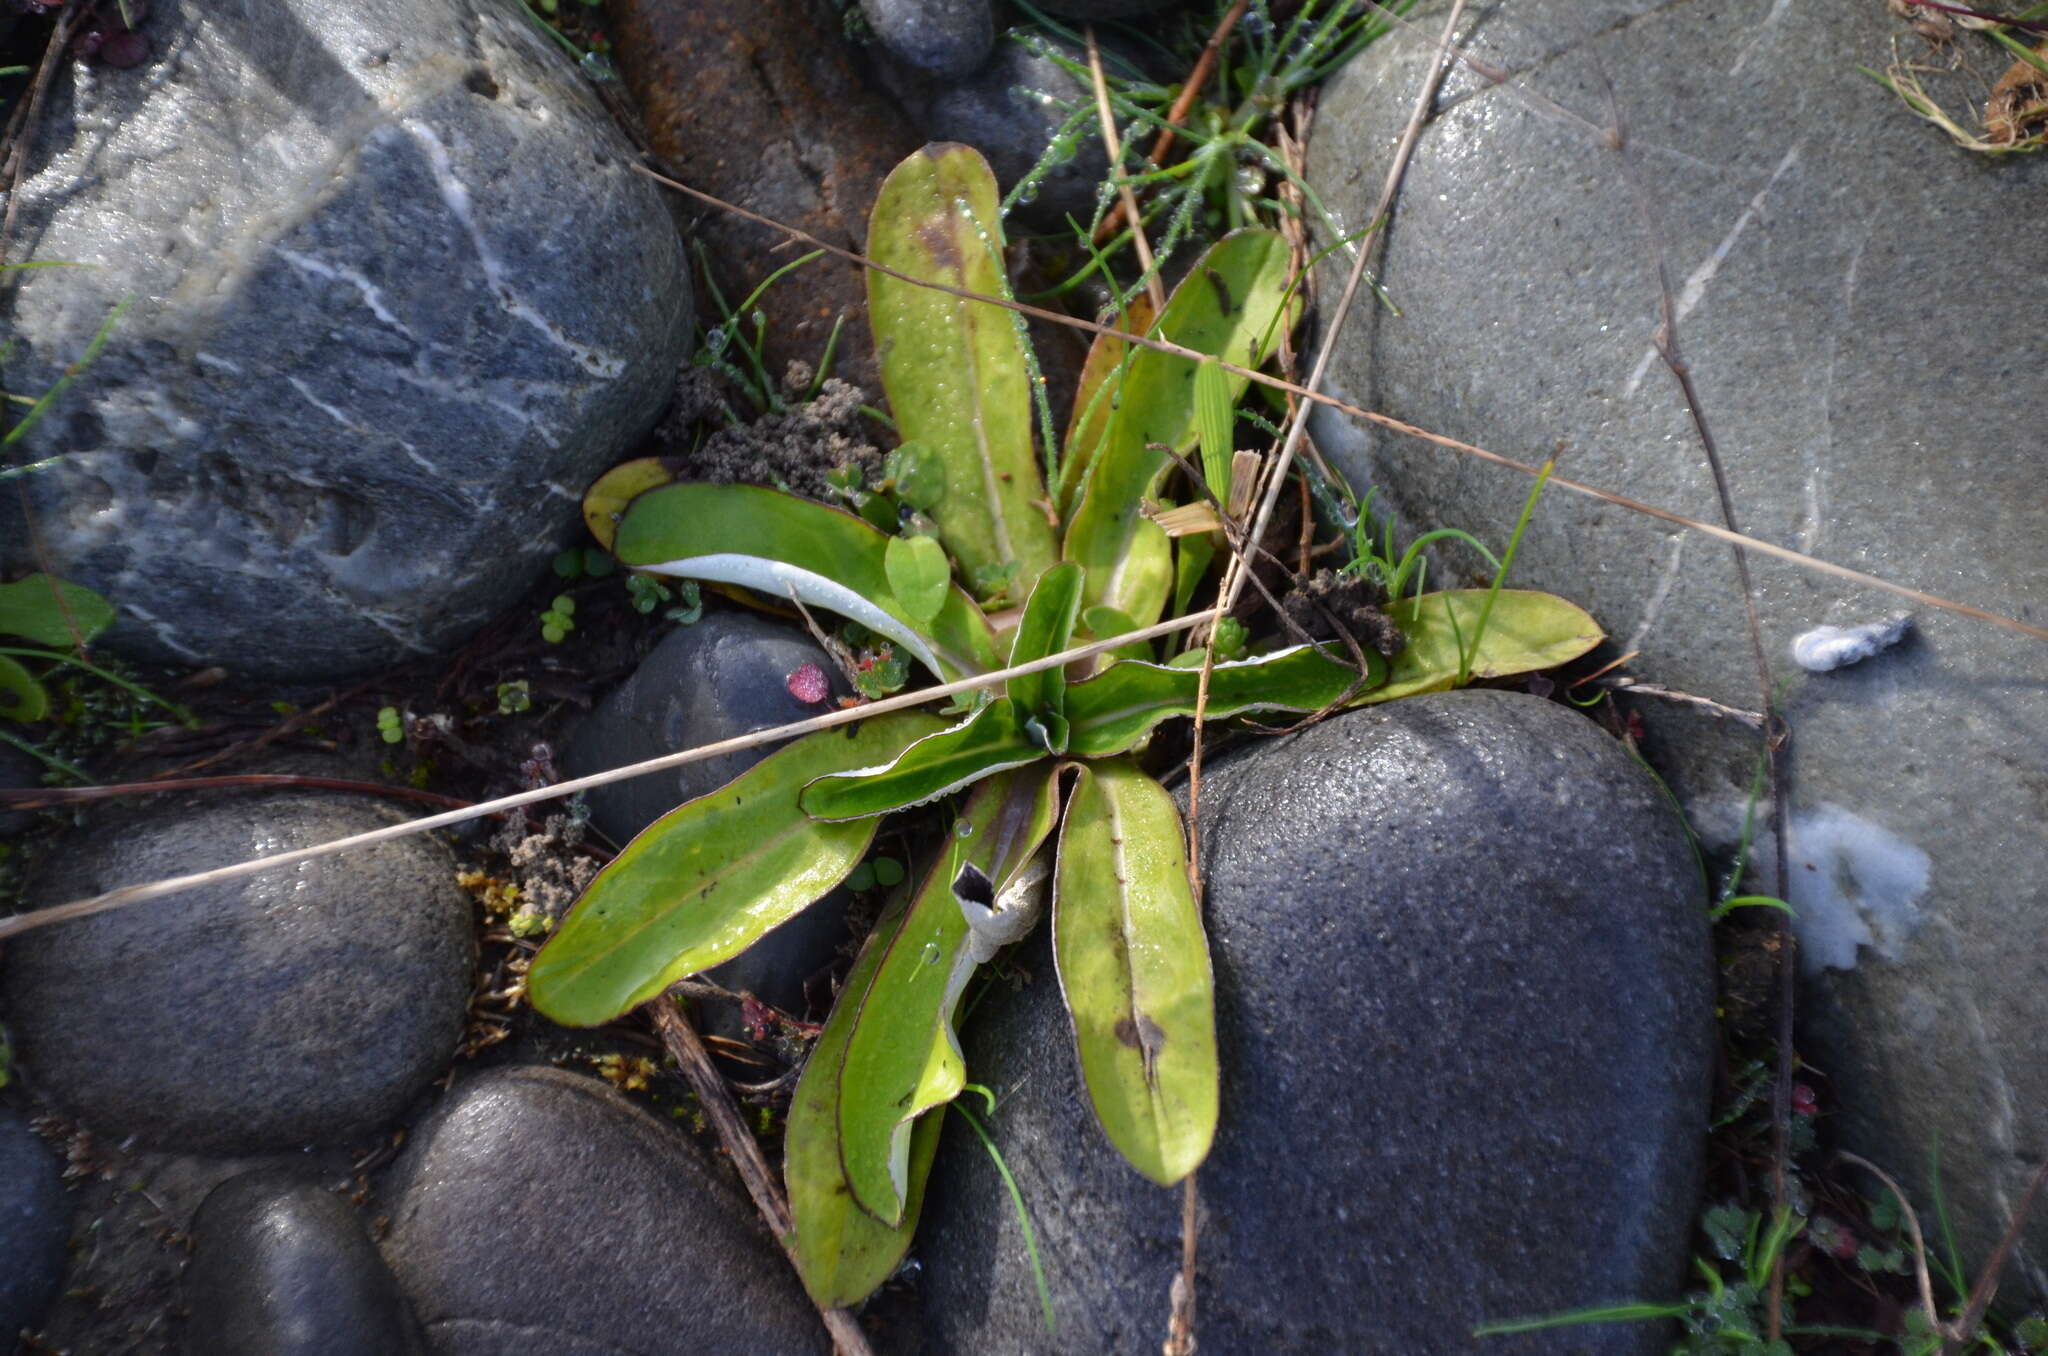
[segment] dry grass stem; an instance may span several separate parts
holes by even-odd
[[[793,1243],[794,1221],[778,1180],[764,1158],[758,1142],[746,1125],[692,1023],[666,991],[645,1007],[659,1035],[699,1100],[759,1214],[794,1268],[797,1264]],[[818,1311],[839,1356],[873,1356],[857,1320],[848,1310],[820,1307]]]
[[[1123,171],[1121,147],[1093,26],[1086,27],[1087,56],[1101,125],[1101,133],[1112,175],[1116,180],[1121,206],[1130,223],[1133,246],[1146,281],[1147,295],[1155,316],[1163,314],[1166,303],[1164,288],[1137,208],[1134,191]]]
[[[1036,660],[675,753],[352,836],[192,874],[133,885],[29,913],[0,919],[0,941],[41,927],[205,886],[242,878],[364,846],[398,839],[678,766],[859,721],[877,715],[913,707],[973,689],[998,686],[1015,677],[1087,659],[1120,646],[1172,634],[1206,624],[1221,614],[1210,609],[1112,637],[1098,640]]]

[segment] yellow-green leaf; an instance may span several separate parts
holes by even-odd
[[[1082,757],[1102,757],[1131,750],[1153,727],[1168,719],[1193,715],[1201,678],[1198,669],[1121,660],[1096,676],[1069,686],[1066,697],[1070,753]],[[1315,711],[1337,700],[1361,680],[1355,671],[1313,647],[1300,646],[1244,660],[1214,664],[1210,676],[1206,716],[1217,719],[1258,710]],[[1384,677],[1385,668],[1377,653],[1367,652],[1369,668],[1363,683],[1369,687]]]
[[[870,270],[867,274],[871,321],[882,382],[901,436],[936,453],[945,465],[945,491],[930,511],[965,580],[1016,563],[1012,595],[1021,598],[1058,555],[1032,442],[1030,377],[1021,335],[1010,311]],[[1001,295],[1006,284],[998,193],[993,174],[979,153],[963,145],[936,142],[904,159],[882,184],[870,218],[868,246],[872,259],[911,277],[989,295]]]
[[[1553,668],[1583,656],[1605,637],[1600,627],[1583,609],[1551,593],[1501,589],[1482,635],[1479,624],[1489,590],[1473,589],[1428,593],[1388,607],[1387,614],[1406,636],[1406,647],[1390,661],[1386,682],[1361,695],[1354,704],[1367,704],[1420,693],[1449,690],[1457,685],[1462,652],[1472,652],[1470,679],[1490,679]]]
[[[970,920],[954,889],[970,866],[995,888],[1027,862],[1051,825],[1050,765],[986,781],[971,796],[942,855],[921,886],[903,927],[894,934],[866,991],[847,989],[840,1002],[857,1004],[853,1030],[839,1072],[840,1164],[854,1200],[885,1224],[898,1225],[907,1212],[912,1121],[927,1110],[951,1100],[964,1084],[964,1063],[952,1021],[963,988],[976,965]]]
[[[23,722],[40,720],[48,713],[48,698],[46,689],[20,664],[11,658],[0,656],[0,716]]]
[[[896,597],[912,621],[922,628],[927,627],[936,619],[948,596],[951,581],[949,561],[938,541],[929,537],[889,537],[885,551],[885,574]]]
[[[115,620],[114,608],[102,595],[86,587],[37,572],[12,583],[0,584],[0,635],[21,636],[48,647],[68,647],[76,642],[91,641]]]
[[[1081,563],[1087,571],[1086,603],[1115,606],[1142,625],[1157,621],[1173,588],[1173,565],[1166,535],[1139,512],[1170,459],[1161,446],[1185,453],[1197,441],[1195,388],[1197,361],[1142,348],[1130,354],[1114,399],[1114,408],[1068,524],[1063,557]],[[1277,233],[1260,229],[1234,232],[1212,246],[1177,288],[1161,314],[1155,333],[1186,348],[1254,367],[1277,346],[1279,330],[1293,320],[1294,304],[1282,316],[1290,257],[1288,244]],[[1245,385],[1243,378],[1225,374],[1232,401]]]
[[[806,1063],[790,1107],[784,1138],[784,1172],[794,1226],[793,1244],[799,1271],[808,1293],[822,1308],[845,1307],[858,1303],[892,1275],[911,1243],[943,1120],[938,1116],[920,1116],[911,1132],[906,1157],[906,1191],[902,1217],[896,1225],[887,1225],[860,1207],[851,1194],[842,1165],[839,1127],[841,1074],[854,1021],[881,965],[907,920],[907,904],[900,903],[879,922],[863,948]]]
[[[799,787],[826,772],[885,761],[941,724],[923,713],[903,712],[805,736],[764,759],[723,787],[669,812],[633,840],[596,878],[531,964],[527,984],[534,1008],[561,1025],[588,1026],[606,1022],[685,977],[731,958],[822,896],[847,875],[865,854],[879,821],[821,824],[803,815],[796,804]]]
[[[1207,360],[1197,366],[1195,381],[1195,419],[1204,477],[1208,488],[1220,506],[1219,512],[1227,513],[1230,500],[1231,464],[1234,451],[1234,399],[1227,376],[1215,360]]]
[[[1053,905],[1055,958],[1085,1084],[1105,1133],[1125,1158],[1145,1176],[1162,1185],[1178,1182],[1207,1156],[1217,1124],[1219,1093],[1213,986],[1206,940],[1189,884],[1181,820],[1169,793],[1125,759],[1086,764],[1070,797],[1059,843]]]
[[[1082,573],[1078,566],[1064,562],[1045,571],[1031,594],[1012,640],[1010,664],[1014,666],[1038,660],[1066,648],[1074,630],[1080,609]],[[1064,714],[1065,671],[1056,667],[1009,679],[1007,686],[1008,697],[1019,712],[1028,715]]]
[[[1066,749],[1067,722],[1022,715],[1007,698],[997,698],[980,708],[956,725],[913,743],[885,764],[835,769],[804,786],[798,801],[804,813],[820,821],[858,820],[922,804],[992,775]]]
[[[1092,343],[1078,380],[1056,488],[1057,508],[1063,521],[1071,516],[1094,455],[1108,426],[1130,345],[1116,334],[1098,334]],[[1126,333],[1147,334],[1156,316],[1148,296],[1140,295],[1131,302],[1116,327]]]

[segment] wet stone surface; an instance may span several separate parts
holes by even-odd
[[[17,1055],[42,1092],[99,1134],[163,1147],[243,1153],[332,1141],[376,1127],[398,1114],[454,1054],[469,994],[473,943],[470,904],[456,886],[452,855],[433,838],[413,837],[38,930],[11,940],[0,963],[0,1010],[14,1035]],[[382,827],[407,816],[366,798],[294,792],[154,805],[94,816],[30,883],[30,903],[39,907]]]
[[[921,73],[942,80],[960,79],[975,71],[988,58],[995,36],[993,10],[990,0],[861,0],[861,11],[877,40],[902,62]]]
[[[31,1129],[25,1117],[10,1108],[0,1107],[0,1342],[11,1343],[17,1331],[36,1326],[55,1295],[63,1275],[72,1213],[72,1203],[61,1179],[59,1159]]]
[[[576,499],[656,418],[684,352],[693,313],[682,245],[654,186],[629,167],[633,153],[571,65],[517,8],[471,0],[394,0],[370,10],[295,0],[257,7],[158,0],[147,20],[152,57],[135,71],[86,66],[56,82],[20,198],[14,257],[90,265],[25,272],[8,294],[9,390],[42,392],[128,297],[104,351],[15,453],[64,460],[22,482],[40,528],[41,566],[103,591],[122,612],[111,645],[155,662],[224,666],[248,676],[329,679],[449,648],[513,600],[576,529]],[[0,500],[0,565],[26,566],[17,495]]]
[[[384,1202],[393,1226],[382,1247],[439,1356],[587,1356],[624,1351],[668,1351],[686,1334],[690,1349],[708,1356],[829,1351],[815,1312],[725,1164],[710,1162],[676,1127],[664,1125],[600,1081],[544,1067],[487,1072],[457,1086],[418,1133],[393,1172]]]
[[[1617,1301],[1669,1299],[1680,1286],[1697,1192],[1713,1044],[1711,963],[1702,886],[1689,844],[1654,783],[1605,733],[1569,709],[1512,693],[1472,692],[1414,698],[1352,714],[1216,762],[1203,778],[1202,835],[1224,1084],[1217,1146],[1201,1170],[1200,1341],[1221,1351],[1558,1352],[1557,1336],[1468,1340],[1473,1324]],[[1002,1097],[991,1130],[1032,1211],[1065,1353],[1156,1349],[1179,1256],[1181,1193],[1142,1180],[1102,1138],[1079,1082],[1048,949],[1042,940],[1021,960],[1035,982],[989,1000],[965,1034],[970,1068]],[[949,1123],[920,1238],[932,1351],[1039,1351],[1047,1342],[1018,1224],[986,1153],[964,1126]],[[1649,1323],[1575,1330],[1573,1352],[1656,1354],[1669,1335]]]
[[[1680,318],[1680,342],[1748,534],[2037,624],[2048,589],[2048,503],[2039,492],[2039,449],[2048,391],[2012,342],[2048,310],[2048,278],[1990,270],[1948,241],[2003,239],[2035,222],[2048,195],[2048,159],[1966,153],[1858,69],[1927,58],[1926,43],[1876,5],[1829,13],[1793,5],[1536,0],[1475,11],[1472,50],[1518,77],[1498,88],[1463,70],[1451,76],[1394,204],[1381,278],[1403,310],[1359,307],[1330,368],[1340,395],[1426,429],[1506,452],[1563,448],[1568,475],[1695,518],[1719,522],[1717,497],[1680,391],[1651,348],[1659,303],[1640,206],[1653,210]],[[1927,1164],[1939,1144],[1944,1190],[1965,1256],[1988,1254],[2039,1156],[2039,1107],[2048,1104],[2048,957],[2039,945],[2048,881],[2043,789],[2048,786],[2048,702],[2039,641],[1968,618],[1922,608],[1904,641],[1852,666],[1810,673],[1793,664],[1793,640],[1821,626],[1884,622],[1900,600],[1778,561],[1752,558],[1764,635],[1790,728],[1788,895],[1808,977],[1801,1050],[1829,1071],[1844,1100],[1834,1130],[1930,1201]],[[1518,583],[1564,593],[1591,609],[1643,679],[1750,710],[1758,692],[1738,578],[1724,546],[1599,502],[1553,493],[1540,506],[1514,565]],[[1320,103],[1308,178],[1352,229],[1371,211],[1444,11],[1435,4],[1328,84]],[[1410,524],[1466,527],[1513,522],[1527,481],[1416,442],[1327,421],[1315,428],[1318,447]],[[1671,703],[1642,702],[1648,753],[1710,848],[1731,849],[1741,834],[1758,755],[1748,730]],[[1610,82],[1632,145],[1632,171],[1563,108],[1606,126]],[[2048,1218],[2034,1219],[2031,1243],[2048,1250]]]
[[[193,1253],[182,1282],[187,1315],[182,1330],[186,1350],[216,1356],[424,1356],[422,1337],[396,1282],[349,1205],[317,1183],[288,1169],[267,1169],[232,1178],[209,1194],[192,1223]]]

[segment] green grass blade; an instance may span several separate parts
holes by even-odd
[[[1163,1186],[1178,1182],[1207,1156],[1215,1131],[1220,1100],[1213,985],[1205,936],[1190,887],[1181,819],[1169,793],[1127,760],[1111,760],[1085,766],[1071,795],[1060,838],[1053,904],[1055,962],[1090,1100],[1107,1137],[1139,1172]]]
[[[955,1103],[949,1109],[960,1115],[979,1139],[990,1157],[1009,1195],[1022,1232],[1047,1334],[1056,1337],[1056,1323],[1049,1287],[1040,1256],[1034,1231],[1021,1191],[1004,1158],[990,1136],[975,1117],[962,1105]]]
[[[948,680],[994,667],[993,635],[986,618],[962,590],[951,586],[928,627],[919,625],[892,587],[886,561],[891,538],[853,514],[773,490],[753,486],[682,483],[657,486],[633,497],[618,521],[611,548],[622,564],[658,573],[742,585],[784,602],[792,595],[851,618],[898,643],[939,676]]]
[[[871,321],[882,380],[903,438],[935,449],[946,465],[946,492],[932,513],[944,542],[966,580],[1016,562],[1015,596],[1023,596],[1059,553],[1042,503],[1047,495],[1033,451],[1031,385],[1026,355],[1009,311],[871,271],[867,274]],[[994,176],[978,152],[964,146],[939,142],[910,155],[884,181],[869,221],[869,253],[877,262],[919,279],[999,296],[1007,282],[1001,269],[998,197]]]
[[[905,712],[807,736],[768,756],[724,787],[687,803],[654,822],[601,871],[533,961],[527,980],[531,1001],[539,1012],[562,1025],[587,1026],[605,1023],[684,977],[731,958],[822,896],[856,866],[872,841],[876,821],[824,825],[797,810],[797,789],[825,772],[883,761],[940,725],[934,716]]]
[[[1537,504],[1555,466],[1555,458],[1546,460],[1527,495],[1506,549],[1496,569],[1478,618],[1469,651],[1461,644],[1461,660],[1457,686],[1465,686],[1470,680],[1472,663],[1483,640],[1499,593],[1505,582]]]
[[[1518,1334],[1578,1325],[1618,1323],[1676,1318],[1686,1314],[1688,1306],[1681,1303],[1656,1304],[1648,1303],[1625,1303],[1570,1311],[1550,1316],[1484,1323],[1472,1329],[1475,1337]]]
[[[1226,375],[1214,360],[1197,365],[1195,381],[1195,420],[1204,478],[1211,495],[1223,506],[1230,504],[1232,454],[1234,450],[1234,400]]]
[[[1068,689],[1069,750],[1078,757],[1100,757],[1126,752],[1164,720],[1192,715],[1201,683],[1198,670],[1123,660]],[[1245,660],[1214,664],[1211,674],[1206,712],[1211,720],[1258,710],[1316,711],[1338,699],[1360,681],[1357,672],[1315,648],[1303,646]],[[1384,676],[1386,666],[1376,653],[1367,652],[1371,668],[1364,682],[1368,688]]]

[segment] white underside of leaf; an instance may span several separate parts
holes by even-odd
[[[635,567],[651,573],[740,585],[776,598],[795,597],[807,604],[828,609],[898,643],[937,677],[946,678],[931,647],[904,623],[857,592],[826,577],[783,562],[737,553],[718,553]]]

